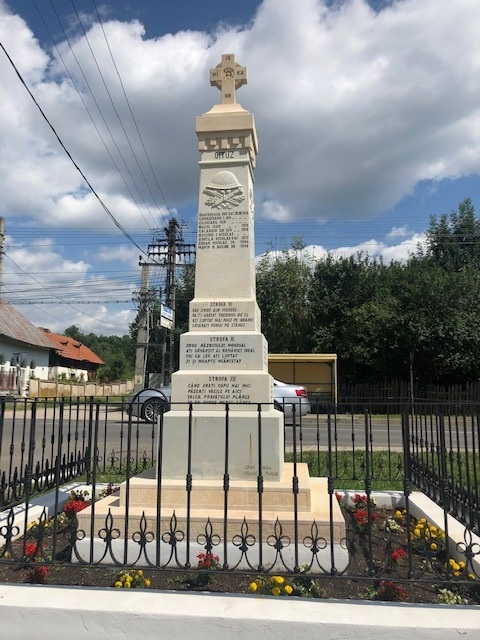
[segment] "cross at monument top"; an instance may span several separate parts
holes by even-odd
[[[235,54],[223,54],[221,63],[214,68],[210,70],[210,82],[211,86],[215,86],[220,89],[222,96],[222,104],[236,104],[236,89],[247,83],[247,77],[246,68],[235,62]]]

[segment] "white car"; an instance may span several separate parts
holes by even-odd
[[[168,385],[157,389],[151,388],[144,389],[136,393],[130,397],[125,406],[126,411],[129,415],[138,417],[152,423],[156,422],[158,416],[168,410],[170,403],[171,389]],[[311,408],[306,389],[303,386],[285,383],[274,379],[274,404],[275,408],[283,412],[286,419],[292,419],[295,407],[295,414],[297,418],[310,413]]]

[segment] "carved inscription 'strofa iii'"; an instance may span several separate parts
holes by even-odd
[[[236,104],[236,89],[240,88],[243,84],[247,84],[247,77],[246,68],[236,63],[234,54],[223,54],[221,63],[214,68],[210,70],[210,84],[220,89],[222,95],[221,104]]]

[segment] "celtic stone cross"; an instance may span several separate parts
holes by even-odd
[[[235,62],[235,54],[223,54],[221,63],[214,68],[210,70],[210,82],[211,86],[215,86],[220,89],[222,96],[222,104],[236,104],[236,90],[244,84],[247,84],[247,77],[246,68],[241,66]]]

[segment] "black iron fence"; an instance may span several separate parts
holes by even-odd
[[[199,505],[205,505],[195,473],[191,429],[188,441],[187,463],[173,492],[162,474],[163,408],[159,411],[158,426],[126,412],[124,402],[97,401],[89,398],[41,401],[5,400],[0,408],[0,565],[29,565],[34,560],[41,565],[133,566],[189,571],[195,568],[268,574],[279,572],[298,578],[305,575],[375,579],[377,586],[383,581],[443,581],[466,585],[479,577],[480,546],[476,537],[480,531],[478,492],[480,468],[480,408],[477,404],[453,405],[409,403],[381,414],[371,402],[360,407],[330,406],[322,413],[304,416],[297,410],[284,426],[285,459],[289,462],[285,505],[272,507],[260,449],[254,452],[253,496],[247,507],[229,474],[228,461],[236,452],[229,450],[229,405],[217,407],[225,420],[225,463],[215,490],[206,501],[211,515],[199,517]],[[302,516],[305,462],[311,477],[324,478],[322,518]],[[441,522],[422,522],[411,498],[417,489],[432,499],[441,508]],[[449,515],[465,527],[462,541],[449,537]],[[373,497],[375,491],[388,490],[389,510],[380,509]],[[268,405],[256,404],[250,410],[257,412],[259,432]],[[191,422],[199,405],[181,405]],[[139,498],[146,486],[153,496],[147,506]],[[77,488],[86,484],[88,499]],[[37,503],[51,505],[38,513]],[[70,484],[74,489],[73,496],[63,489]]]

